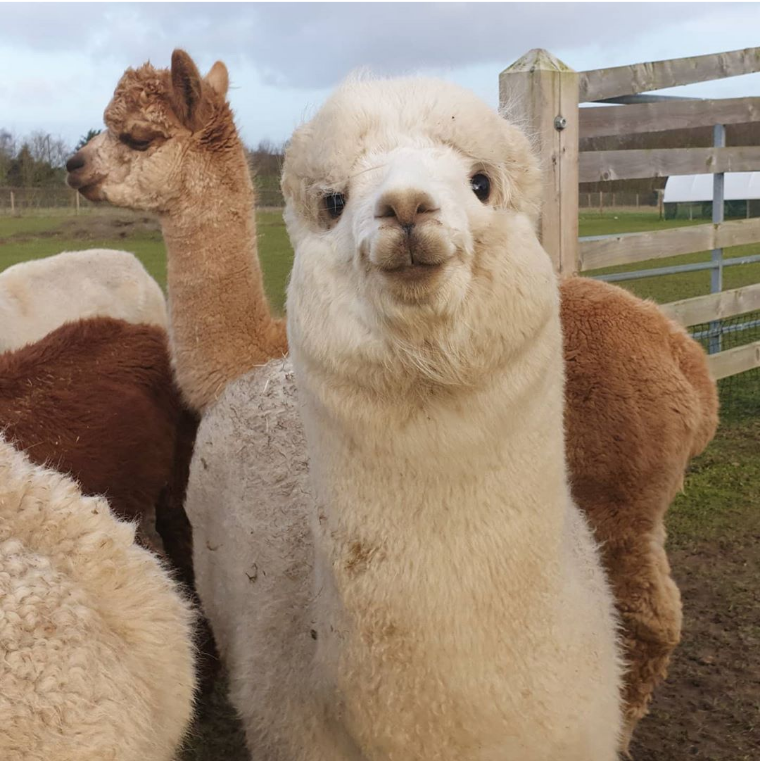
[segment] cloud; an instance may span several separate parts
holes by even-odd
[[[673,3],[497,3],[271,3],[93,4],[72,3],[66,4],[4,4],[1,42],[49,50],[86,51],[95,58],[115,60],[121,65],[136,65],[148,59],[165,65],[174,46],[184,46],[206,66],[216,58],[253,65],[266,83],[282,87],[310,89],[331,86],[357,66],[368,66],[379,73],[394,74],[422,69],[433,71],[489,63],[503,65],[525,52],[526,46],[570,50],[592,46],[598,49],[631,49],[638,37],[684,19],[684,5]],[[708,3],[689,6],[691,18],[729,12],[725,5]]]
[[[265,137],[282,142],[302,119],[315,111],[330,89],[355,68],[365,67],[379,74],[422,72],[460,81],[496,107],[499,72],[531,48],[544,47],[578,70],[734,49],[757,44],[756,30],[760,25],[760,4],[682,3],[208,3],[6,3],[0,7],[0,125],[22,132],[38,128],[64,133],[72,143],[90,127],[99,125],[102,113],[124,68],[148,61],[167,67],[173,47],[186,47],[204,72],[219,58],[229,65],[232,85],[230,97],[245,138],[253,143]],[[760,92],[759,75],[692,86],[689,95],[746,95]]]

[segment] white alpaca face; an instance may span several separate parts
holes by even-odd
[[[287,202],[285,217],[296,254],[288,298],[288,311],[292,327],[318,325],[345,349],[393,333],[415,341],[445,341],[449,347],[466,339],[462,326],[474,313],[492,308],[495,298],[506,299],[520,276],[500,294],[492,286],[524,268],[521,258],[498,252],[498,231],[510,223],[528,238],[528,250],[540,249],[533,234],[539,174],[525,137],[469,92],[441,82],[417,79],[350,83],[338,91],[311,123],[295,133],[287,153],[282,185]]]

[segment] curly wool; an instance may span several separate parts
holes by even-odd
[[[0,438],[0,650],[5,655],[0,661],[0,758],[10,761],[171,761],[191,718],[194,686],[191,609],[157,559],[135,544],[135,526],[115,519],[103,498],[83,497],[76,483],[66,476],[31,464],[28,459]]]

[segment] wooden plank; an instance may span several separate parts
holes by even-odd
[[[577,273],[578,226],[578,74],[545,50],[532,50],[500,74],[500,103],[502,111],[508,118],[524,126],[534,138],[542,169],[542,191],[539,233],[542,245],[550,256],[558,273],[563,275]],[[564,122],[555,122],[559,116]]]
[[[708,356],[708,362],[712,375],[716,380],[735,375],[760,366],[760,341],[749,344]]]
[[[714,248],[729,248],[733,246],[744,245],[760,241],[760,218],[749,218],[749,219],[730,221],[717,225]]]
[[[579,179],[580,183],[655,177],[665,177],[673,175],[752,171],[760,170],[760,147],[731,147],[725,148],[654,149],[646,150],[598,151],[581,152],[579,158]]]
[[[659,231],[618,235],[595,240],[581,240],[579,248],[580,272],[624,264],[632,264],[644,261],[711,249],[714,232],[712,225],[699,225]]]
[[[710,126],[717,124],[738,124],[760,122],[760,98],[735,98],[725,99],[679,101],[608,107],[593,107],[580,109],[580,138],[590,138],[602,136],[634,134]]]
[[[658,61],[580,72],[579,102],[588,102],[626,95],[646,92],[751,73],[760,71],[760,47],[692,57]]]
[[[663,311],[671,317],[685,326],[689,326],[735,316],[760,309],[760,283],[749,286],[683,300],[662,305]]]
[[[632,264],[644,261],[715,249],[760,242],[760,217],[727,222],[718,225],[706,224],[656,231],[616,235],[594,240],[581,240],[579,246],[579,270],[584,271],[625,264]]]

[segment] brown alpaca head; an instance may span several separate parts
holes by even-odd
[[[90,200],[104,200],[119,206],[162,213],[171,212],[179,201],[197,194],[202,189],[210,168],[218,166],[220,157],[231,153],[243,155],[227,100],[228,74],[225,65],[218,61],[204,78],[188,54],[181,50],[174,50],[170,69],[155,69],[150,63],[124,73],[104,114],[106,129],[67,161],[68,184]]]

